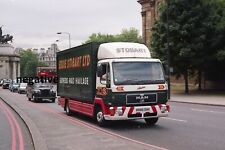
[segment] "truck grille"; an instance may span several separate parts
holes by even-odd
[[[41,95],[44,96],[49,96],[50,94],[50,90],[46,89],[47,90],[41,90]]]
[[[155,93],[146,93],[144,94],[127,94],[126,99],[126,103],[129,104],[141,104],[152,103],[156,103],[157,99],[157,94]]]

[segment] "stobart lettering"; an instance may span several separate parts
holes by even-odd
[[[59,64],[58,70],[59,68],[59,70],[66,69],[75,68],[88,67],[90,64],[90,55],[83,55],[85,56],[80,56],[72,57],[67,59],[61,60],[60,59],[58,64]]]
[[[139,53],[144,53],[147,51],[145,49],[139,48],[117,48],[116,51],[117,49],[117,53],[136,53],[134,52]]]

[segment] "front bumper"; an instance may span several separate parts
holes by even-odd
[[[18,88],[18,91],[22,92],[26,92],[26,89],[22,88]]]
[[[13,90],[17,91],[18,89],[18,87],[12,87],[12,91]]]
[[[40,93],[35,93],[33,94],[34,98],[50,99],[51,99],[55,98],[54,99],[56,98],[56,94],[54,93],[53,95],[53,93],[48,95],[44,95],[43,93],[43,95]]]
[[[1,86],[5,89],[9,88],[9,84],[4,84]]]
[[[57,97],[44,97],[38,96],[34,96],[34,98],[40,99],[38,98],[45,99],[55,99]]]
[[[105,120],[123,120],[138,119],[151,118],[164,117],[168,116],[170,109],[169,105],[163,104],[157,104],[159,105],[145,106],[141,106],[123,107],[110,107],[109,110],[110,114],[105,114],[104,116]]]

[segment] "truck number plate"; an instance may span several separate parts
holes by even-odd
[[[136,108],[136,112],[142,112],[149,111],[151,109],[149,108]]]

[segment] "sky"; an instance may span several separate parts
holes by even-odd
[[[29,48],[48,48],[53,43],[59,40],[57,43],[60,49],[64,49],[69,47],[69,39],[67,34],[55,34],[58,32],[68,32],[71,36],[71,45],[76,46],[81,44],[88,39],[88,38],[92,33],[115,34],[120,33],[122,29],[128,29],[132,27],[138,29],[141,35],[141,5],[135,0],[64,0],[0,0],[0,26],[3,26],[3,34],[10,34],[14,36],[13,45],[14,47]]]

